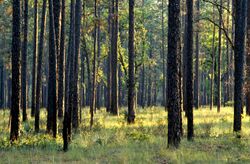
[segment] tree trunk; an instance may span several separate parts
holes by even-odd
[[[112,3],[112,11],[113,15],[112,24],[112,40],[111,38],[112,44],[111,42],[112,49],[111,47],[112,52],[112,56],[111,60],[112,66],[112,70],[111,68],[112,75],[111,100],[111,113],[115,115],[119,115],[118,108],[118,55],[117,51],[118,45],[117,47],[118,37],[118,0],[113,0]]]
[[[11,142],[12,142],[18,139],[19,133],[19,127],[20,119],[19,121],[20,107],[20,58],[21,42],[20,33],[20,6],[20,1],[18,0],[13,0],[12,4],[13,8],[12,30],[12,80],[12,95],[11,100],[12,102],[10,116],[11,120],[10,137]]]
[[[44,34],[46,30],[46,1],[48,0],[43,0],[42,14],[41,23],[40,37],[39,41],[38,50],[37,70],[37,74],[36,89],[35,94],[36,92],[35,100],[36,104],[35,113],[35,131],[38,132],[39,132],[39,128],[40,114],[40,98],[42,82],[42,61],[44,45]]]
[[[179,87],[178,68],[179,62],[178,64],[178,59],[180,56],[180,0],[170,0],[169,3],[168,27],[168,64],[167,66],[168,70],[167,75],[168,82],[167,80],[168,90],[168,124],[168,145],[171,146],[178,147],[181,139],[180,120],[180,102]]]
[[[100,19],[100,4],[98,4],[97,11],[98,20],[97,27],[97,72],[99,72],[100,66],[100,62],[101,58],[100,60],[101,52],[101,35],[100,22],[101,24]],[[101,108],[101,80],[99,80],[97,86],[96,102],[96,106],[98,110],[99,109]]]
[[[81,93],[82,97],[81,98],[81,106],[84,107],[86,106],[85,95],[85,57],[84,52],[81,52],[81,91],[82,89]]]
[[[183,43],[184,41],[182,56],[182,69],[183,77],[182,82],[183,80],[183,87],[182,85],[183,90],[182,94],[183,100],[183,109],[186,113],[187,101],[186,92],[186,88],[185,84],[186,86],[185,80],[186,82],[186,64],[187,66],[186,58],[187,54],[186,56],[187,50],[187,37],[188,39],[187,34],[187,14],[185,14],[184,19],[184,33],[183,37],[184,39]],[[186,5],[183,6],[185,6],[184,13],[186,13]],[[185,3],[184,0],[181,2]]]
[[[244,57],[245,37],[245,32],[246,12],[245,14],[246,6],[246,0],[239,0],[235,2],[236,4],[235,29],[235,78],[234,76],[235,80],[234,95],[235,93],[234,100],[234,126],[233,131],[237,132],[241,131],[241,113],[243,109],[243,94],[244,74]]]
[[[245,85],[246,89],[246,114],[250,116],[250,13],[249,6],[250,8],[250,3],[248,2],[247,24],[247,46],[246,63],[246,87]]]
[[[93,75],[92,81],[93,79],[92,84],[92,93],[91,98],[90,115],[91,115],[90,118],[90,127],[92,127],[94,122],[93,117],[94,117],[94,113],[96,106],[96,55],[97,57],[96,52],[96,46],[97,26],[95,21],[94,34],[94,49],[93,66],[93,72],[92,77]],[[96,20],[97,17],[97,0],[95,0],[95,8],[94,6],[95,11],[94,14]]]
[[[221,51],[222,47],[222,31],[220,27],[219,29],[219,33],[218,50],[218,60],[217,62],[218,66],[217,75],[218,73],[217,78],[217,112],[220,112],[221,102],[221,55],[222,49]],[[220,0],[219,17],[219,25],[221,28],[222,24],[222,16],[223,12],[222,7],[222,0]]]
[[[199,107],[199,45],[200,47],[199,38],[199,16],[200,4],[199,0],[197,0],[196,3],[197,16],[196,17],[197,22],[196,25],[196,50],[195,54],[196,52],[195,68],[195,72],[194,89],[194,105],[197,110]]]
[[[129,71],[128,90],[128,117],[127,119],[128,123],[134,123],[135,115],[134,107],[135,99],[135,68],[134,68],[135,63],[134,48],[134,0],[129,0],[129,40],[128,44],[129,56]]]
[[[28,35],[28,0],[24,0],[23,8],[24,6],[23,13],[24,20],[23,29],[23,37],[22,52],[21,69],[21,104],[23,112],[23,121],[25,122],[27,119],[27,111],[26,113],[27,107],[27,53]]]
[[[79,125],[78,107],[79,102],[78,101],[78,75],[79,69],[78,67],[79,63],[80,45],[80,40],[81,34],[80,36],[81,20],[81,0],[76,0],[75,9],[75,28],[74,33],[75,31],[75,36],[74,61],[74,83],[73,88],[74,92],[73,99],[73,113],[72,124],[73,128],[77,129]]]
[[[187,39],[186,66],[186,85],[185,83],[186,90],[187,104],[186,108],[187,120],[187,128],[188,126],[187,138],[188,140],[192,140],[194,135],[193,122],[193,0],[190,0],[186,2],[187,6],[187,32],[186,37],[187,35]],[[198,101],[198,99],[195,100]]]
[[[162,28],[161,26],[162,30],[162,43],[161,48],[162,46],[162,51],[163,67],[163,87],[162,85],[163,91],[163,99],[162,104],[165,108],[166,106],[166,92],[167,94],[166,89],[166,70],[165,65],[166,67],[165,59],[166,61],[165,57],[166,59],[165,54],[165,31],[164,27],[165,29],[164,22],[164,11],[165,13],[164,6],[164,0],[162,0],[161,4],[162,10],[161,17],[162,15],[162,23],[161,21],[162,25],[161,23]]]
[[[36,76],[37,58],[38,48],[37,50],[38,44],[38,0],[35,0],[34,3],[34,25],[33,42],[33,57],[32,74],[32,90],[31,107],[31,116],[33,117],[35,114],[36,104],[35,99],[36,101]]]
[[[213,25],[213,31],[212,46],[212,51],[211,58],[212,62],[211,71],[210,88],[210,110],[214,109],[213,108],[214,90],[214,67],[215,51],[215,25]],[[214,12],[214,6],[213,9],[213,21],[215,20],[214,15],[215,15]]]
[[[58,60],[58,117],[61,118],[63,117],[63,109],[64,91],[64,67],[65,49],[65,0],[62,0],[61,13],[61,23],[60,40],[60,50]]]
[[[49,70],[48,89],[48,111],[47,130],[49,133],[52,128],[53,136],[54,137],[56,137],[57,131],[57,101],[56,90],[57,86],[56,79],[56,51],[55,34],[53,8],[53,4],[52,0],[49,0]]]

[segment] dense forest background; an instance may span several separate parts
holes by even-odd
[[[108,113],[110,117],[125,118],[127,125],[133,127],[142,119],[143,112],[147,111],[157,114],[167,115],[166,119],[168,147],[179,148],[182,137],[186,136],[188,141],[192,141],[199,132],[195,127],[201,123],[194,120],[198,113],[214,114],[214,118],[226,115],[232,117],[231,121],[236,138],[245,137],[241,130],[245,115],[250,115],[249,67],[250,63],[248,50],[249,42],[250,12],[249,8],[250,4],[247,0],[154,0],[59,0],[21,0],[0,0],[0,108],[3,114],[3,124],[10,129],[10,145],[16,142],[23,132],[22,128],[29,125],[32,130],[39,134],[46,130],[46,134],[50,134],[55,138],[62,138],[64,151],[68,151],[68,144],[72,142],[73,134],[77,135],[87,127],[82,129],[83,124],[93,130],[99,124],[98,120]],[[4,124],[8,118],[8,126]]]

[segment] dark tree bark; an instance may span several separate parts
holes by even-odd
[[[188,140],[192,140],[194,135],[193,122],[193,0],[189,0],[186,2],[187,6],[187,42],[186,63],[186,83],[185,85],[186,89],[187,107],[186,105],[187,124],[188,129],[187,136]]]
[[[37,58],[38,48],[37,50],[38,44],[38,6],[38,0],[35,0],[34,3],[34,26],[33,43],[33,57],[32,74],[32,90],[31,107],[31,116],[33,117],[35,115],[36,105],[36,76]]]
[[[197,110],[199,107],[199,50],[200,52],[199,48],[200,44],[199,46],[199,19],[200,1],[198,0],[196,2],[196,13],[197,11],[196,19],[197,23],[196,21],[196,35],[195,33],[196,41],[196,50],[195,54],[196,53],[195,67],[195,71],[194,88],[194,105]]]
[[[48,114],[47,127],[47,131],[50,132],[52,128],[53,136],[54,137],[56,137],[57,131],[57,97],[56,90],[57,86],[56,73],[56,51],[55,34],[54,21],[53,4],[52,0],[49,0],[49,70],[48,89]]]
[[[221,51],[222,47],[222,31],[220,27],[219,29],[219,33],[218,50],[218,58],[217,65],[218,63],[217,82],[217,112],[220,112],[221,102],[221,55],[222,49]],[[223,12],[222,7],[222,0],[220,0],[219,15],[219,25],[221,28],[222,24],[222,16]]]
[[[93,67],[93,72],[92,77],[93,75],[92,81],[93,79],[92,84],[92,93],[91,98],[90,115],[90,127],[92,127],[94,122],[93,118],[94,116],[94,111],[96,107],[96,55],[97,57],[96,52],[96,46],[97,26],[95,21],[94,34],[94,50]],[[96,20],[97,17],[97,0],[95,0],[95,5],[94,10],[95,10],[94,14]]]
[[[91,96],[92,94],[91,89],[92,91],[91,87],[92,89],[91,76],[90,64],[89,53],[88,55],[86,48],[87,48],[85,37],[83,40],[84,50],[85,48],[85,54],[87,66],[88,83],[87,94],[86,100],[86,104],[90,106],[91,104]]]
[[[147,92],[147,105],[149,108],[152,104],[151,99],[151,93],[152,85],[151,78],[149,75],[148,79],[148,83]],[[149,67],[149,69],[150,69],[150,68]]]
[[[40,114],[40,97],[41,93],[42,79],[42,66],[44,43],[44,34],[46,30],[46,8],[47,0],[43,0],[42,15],[41,20],[41,24],[40,29],[41,27],[40,34],[38,49],[38,53],[37,66],[37,74],[36,89],[35,94],[36,92],[35,100],[36,104],[35,113],[35,131],[38,132],[39,132],[39,128]]]
[[[187,39],[188,41],[187,32],[187,18],[186,9],[187,11],[186,6],[184,0],[181,2],[184,3],[184,12],[185,14],[183,20],[184,18],[184,26],[183,24],[184,28],[183,41],[184,42],[182,56],[182,67],[183,79],[182,77],[183,85],[182,87],[183,91],[182,93],[183,97],[182,95],[183,101],[183,109],[186,113],[187,101],[186,92],[186,88],[185,84],[186,86],[185,80],[186,82],[186,67],[187,63],[186,58],[187,54],[186,56],[187,50]]]
[[[25,122],[27,119],[27,111],[26,113],[27,107],[27,53],[28,35],[28,0],[24,0],[24,4],[23,15],[24,19],[23,30],[23,37],[22,52],[21,69],[21,104],[23,112],[23,121]]]
[[[12,142],[18,139],[19,133],[19,127],[20,119],[19,121],[20,109],[20,60],[21,41],[20,34],[20,18],[21,20],[20,11],[20,1],[18,0],[13,0],[12,4],[13,8],[12,30],[12,80],[12,91],[11,102],[12,102],[10,115],[11,119],[10,137],[10,141]]]
[[[230,54],[230,59],[231,63],[230,68],[230,78],[231,76],[230,83],[230,91],[231,91],[230,93],[231,101],[233,101],[234,94],[233,89],[234,91],[234,61],[233,63],[234,59],[234,51],[233,48]],[[232,25],[231,23],[232,27],[231,34],[232,42],[234,42],[235,38],[235,19],[232,19]],[[232,0],[232,16],[236,17],[235,16],[235,0]]]
[[[86,98],[85,93],[86,95],[85,90],[86,90],[85,87],[86,89],[85,84],[85,57],[84,52],[81,52],[81,97],[82,95],[81,100],[81,106],[84,107],[86,106]]]
[[[65,49],[65,0],[62,0],[61,9],[61,23],[60,40],[60,50],[58,60],[58,117],[61,118],[63,117],[63,111],[64,89],[64,67]]]
[[[80,36],[81,20],[81,12],[82,14],[81,7],[81,0],[76,0],[75,9],[75,31],[74,29],[75,35],[75,46],[74,51],[75,49],[74,56],[74,83],[73,87],[74,91],[73,100],[73,113],[72,124],[73,128],[77,129],[79,125],[78,107],[79,102],[78,101],[78,74],[79,70],[78,66],[79,61],[78,61],[80,53],[80,40],[81,34]]]
[[[58,101],[60,95],[61,96],[64,94],[61,94],[62,90],[61,90],[59,90],[59,73],[60,51],[60,19],[61,5],[59,0],[52,0],[53,10],[54,29],[54,35],[55,47],[56,65],[56,82],[58,82],[58,87],[56,89],[56,103],[58,110],[58,115],[60,119],[62,111],[59,112],[59,107],[60,105],[60,110],[62,110],[61,102],[62,98],[60,96],[60,101]],[[63,87],[61,86],[60,86],[60,89]]]
[[[101,33],[100,22],[101,24],[100,19],[100,4],[98,4],[97,9],[97,14],[98,18],[97,25],[97,72],[99,72],[100,66],[100,62],[101,58],[100,60],[101,52]],[[96,108],[99,109],[101,108],[101,81],[100,79],[97,85],[96,103]]]
[[[213,25],[213,35],[212,44],[212,48],[211,61],[212,59],[211,72],[210,87],[210,110],[214,109],[213,108],[214,90],[214,67],[215,63],[214,65],[215,53],[215,25]],[[213,9],[213,22],[215,18],[214,17],[215,13],[214,15],[214,6]]]
[[[180,105],[179,100],[180,102],[179,87],[178,68],[179,62],[178,64],[178,59],[180,56],[180,0],[171,0],[170,2],[169,0],[168,31],[168,63],[167,67],[168,69],[167,76],[168,82],[167,80],[168,90],[168,124],[168,145],[171,146],[178,147],[181,139],[180,120]]]
[[[241,131],[241,113],[243,109],[243,94],[244,74],[244,57],[245,37],[245,31],[246,15],[245,11],[247,4],[246,0],[237,0],[235,3],[236,14],[235,17],[235,65],[234,82],[235,80],[234,92],[235,96],[234,97],[234,124],[233,129],[236,133]]]
[[[71,139],[72,116],[72,112],[73,104],[72,106],[73,94],[73,60],[74,60],[73,56],[74,52],[75,36],[74,28],[75,24],[75,1],[73,0],[71,0],[70,11],[70,27],[69,34],[68,51],[66,68],[65,73],[65,109],[63,125],[63,139],[64,143],[63,146],[63,150],[66,151],[68,150],[68,145]]]
[[[54,22],[55,34],[55,38],[56,52],[57,56],[55,57],[59,57],[60,41],[60,22],[61,24],[60,19],[61,9],[61,5],[59,0],[53,0],[53,12]]]
[[[113,0],[112,3],[112,14],[113,12],[112,19],[112,29],[111,48],[112,55],[111,59],[112,67],[111,71],[112,73],[112,78],[111,95],[111,113],[115,115],[119,115],[118,108],[118,55],[117,51],[118,45],[117,47],[118,37],[118,0]]]
[[[250,12],[249,7],[250,9],[250,4],[248,1],[247,21],[247,46],[246,63],[246,87],[245,85],[246,89],[246,114],[250,116]]]
[[[129,40],[128,44],[129,58],[129,70],[128,89],[128,117],[127,119],[128,123],[134,123],[135,115],[134,109],[135,97],[135,70],[134,66],[135,64],[134,45],[134,0],[129,0]]]
[[[229,70],[230,66],[230,59],[229,52],[230,54],[229,46],[229,42],[227,38],[226,43],[226,59],[227,61],[226,66],[227,64],[226,69],[226,80],[225,93],[226,91],[225,96],[224,102],[226,105],[226,102],[228,102],[230,98],[229,99],[230,95],[230,68]],[[226,23],[228,27],[227,28],[227,32],[229,35],[229,28],[230,30],[229,23],[229,16],[231,15],[227,14],[227,18]],[[227,1],[227,8],[230,8],[230,1]]]
[[[109,41],[110,45],[109,46],[109,50],[106,64],[107,70],[106,75],[107,73],[107,84],[106,97],[107,95],[106,102],[106,111],[109,112],[111,111],[111,89],[112,83],[111,85],[112,81],[111,67],[112,45],[111,47],[112,43],[112,1],[109,1],[109,8],[108,23],[108,27]]]
[[[147,105],[149,108],[152,104],[152,99],[151,101],[152,97],[151,99],[152,91],[152,82],[151,77],[152,72],[152,68],[149,64],[148,71],[148,73],[150,76],[148,76],[148,82],[147,86],[148,84],[147,91]],[[153,46],[152,40],[152,36],[150,36],[150,41],[149,56],[149,60],[151,60],[153,51],[153,49],[152,44]],[[150,35],[152,35],[151,33]]]
[[[165,29],[164,22],[164,11],[165,13],[164,6],[164,0],[162,0],[161,4],[162,10],[161,16],[162,18],[161,27],[162,25],[161,29],[162,27],[162,46],[161,44],[162,50],[163,66],[163,87],[162,85],[163,91],[163,99],[162,104],[165,108],[166,106],[166,67],[165,69],[166,64],[165,61],[166,61],[165,57],[166,59],[165,52],[165,31],[164,27]]]

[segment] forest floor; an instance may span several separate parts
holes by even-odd
[[[61,137],[62,121],[58,124],[59,130],[59,136],[55,139],[45,133],[46,121],[46,112],[42,109],[41,118],[41,125],[42,133],[35,134],[33,129],[34,119],[29,117],[29,122],[21,124],[20,139],[12,147],[9,143],[9,135],[8,124],[9,114],[7,110],[0,110],[0,163],[250,163],[250,118],[243,115],[242,136],[240,140],[232,131],[233,123],[233,108],[222,108],[221,112],[217,113],[215,108],[212,112],[207,108],[203,108],[194,111],[195,139],[191,142],[187,141],[186,136],[186,118],[183,116],[184,135],[179,149],[175,150],[167,147],[167,114],[163,108],[151,108],[136,110],[136,123],[133,125],[127,125],[125,118],[125,113],[123,110],[119,117],[109,115],[104,110],[98,111],[95,117],[95,126],[90,131],[88,109],[83,109],[82,116],[82,121],[80,125],[79,131],[75,132],[68,152],[64,153],[62,149],[63,142]]]

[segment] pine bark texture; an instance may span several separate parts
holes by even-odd
[[[129,48],[129,73],[128,90],[128,118],[127,118],[128,123],[134,123],[135,115],[134,109],[135,97],[135,76],[134,78],[135,71],[134,64],[135,60],[134,51],[134,0],[129,0],[129,44],[128,42]]]
[[[18,0],[13,0],[12,4],[13,8],[12,30],[12,64],[12,91],[11,102],[12,102],[10,115],[11,117],[10,139],[12,142],[18,139],[19,133],[19,126],[20,122],[19,118],[20,112],[20,93],[21,89],[20,82],[20,56],[21,46],[20,27],[20,18],[21,20],[20,11],[20,1]]]
[[[171,146],[178,147],[181,139],[180,120],[180,104],[179,99],[180,101],[179,88],[179,80],[178,71],[179,65],[178,60],[180,56],[180,0],[171,0],[169,2],[168,30],[168,57],[167,66],[168,70],[167,75],[168,95],[168,107],[168,145]]]

